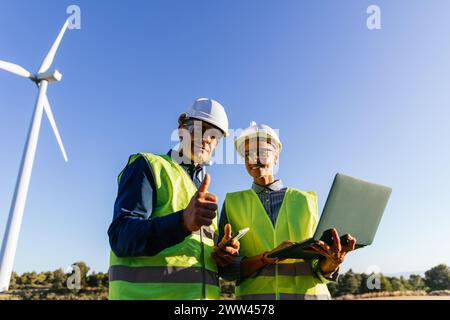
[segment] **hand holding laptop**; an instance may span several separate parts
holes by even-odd
[[[322,273],[326,274],[331,273],[336,271],[343,262],[345,257],[348,252],[355,250],[356,239],[349,234],[344,235],[345,243],[341,243],[337,230],[334,228],[330,230],[332,238],[332,243],[330,245],[321,240],[317,240],[312,243],[310,247],[304,250],[305,252],[321,254],[324,257],[321,261],[319,266]]]
[[[267,257],[272,253],[282,249],[287,248],[295,243],[296,242],[288,241],[290,240],[285,240],[279,245],[275,248],[270,251],[263,253],[263,258],[267,264],[271,264],[280,261],[287,259],[285,258],[273,258]]]
[[[356,239],[349,234],[347,234],[342,237],[344,241],[341,240],[336,229],[334,228],[327,230],[330,235],[331,242],[327,243],[321,240],[317,240],[311,243],[308,248],[306,248],[302,251],[322,256],[319,267],[322,273],[327,274],[335,272],[343,262],[347,253],[354,250],[356,245]],[[280,250],[288,248],[295,244],[295,242],[289,241],[283,241],[280,245],[263,255],[268,264],[274,263],[285,259],[287,258],[273,258],[267,257],[272,253],[274,253]]]

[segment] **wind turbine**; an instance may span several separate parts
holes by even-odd
[[[49,83],[61,80],[62,76],[57,70],[49,71],[56,53],[64,34],[68,27],[69,21],[66,20],[55,41],[43,61],[39,69],[36,74],[32,74],[21,66],[0,60],[0,69],[11,72],[12,73],[32,80],[38,86],[38,95],[36,101],[33,115],[26,142],[16,185],[0,253],[0,292],[8,290],[9,286],[20,229],[27,195],[33,166],[41,123],[43,111],[46,113],[65,161],[68,161],[67,155],[58,130],[46,93],[47,89]]]

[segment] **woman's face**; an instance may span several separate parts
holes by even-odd
[[[278,159],[278,153],[277,148],[266,139],[260,139],[253,139],[245,143],[245,164],[247,172],[255,179],[263,176],[272,175],[273,173],[273,169]]]

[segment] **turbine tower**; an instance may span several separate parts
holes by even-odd
[[[29,130],[24,150],[11,206],[1,249],[0,254],[0,292],[8,290],[22,219],[31,176],[43,112],[46,113],[60,148],[65,161],[68,161],[67,155],[58,130],[46,93],[47,89],[49,83],[61,80],[62,76],[57,70],[49,71],[63,36],[68,27],[69,21],[66,20],[57,37],[36,74],[32,74],[21,66],[0,60],[0,69],[4,70],[29,79],[36,83],[38,88],[38,92],[31,124]]]

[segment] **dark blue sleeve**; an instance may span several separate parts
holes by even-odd
[[[118,193],[114,206],[114,215],[113,220],[108,230],[109,242],[112,250],[118,257],[152,256],[167,248],[182,242],[189,233],[184,231],[182,227],[182,211],[175,212],[161,217],[151,218],[151,211],[154,206],[155,200],[155,194],[154,181],[151,170],[144,158],[140,157],[124,169],[118,189]]]

